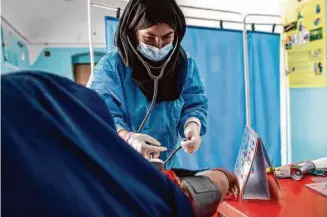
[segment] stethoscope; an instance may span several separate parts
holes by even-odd
[[[153,154],[150,154],[149,162],[153,165],[158,169],[161,170],[165,170],[167,169],[167,165],[168,163],[181,148],[182,150],[182,146],[180,144],[168,157],[165,161],[164,161],[158,158],[157,159],[153,158]]]
[[[130,46],[135,54],[145,67],[147,71],[149,76],[154,80],[154,92],[152,100],[150,106],[149,110],[147,112],[136,133],[140,133],[144,126],[148,118],[152,111],[156,101],[158,90],[158,85],[159,79],[161,79],[163,75],[165,69],[168,63],[175,52],[176,49],[178,44],[178,37],[176,43],[173,50],[168,58],[162,65],[157,67],[151,66],[145,61],[143,59],[140,55],[135,49],[132,44],[128,36],[127,35],[127,39]],[[161,68],[160,69],[160,72],[158,76],[153,75],[150,68],[157,69]]]
[[[178,151],[182,149],[182,145],[180,144],[168,157],[165,161],[164,161],[160,159],[155,159],[153,158],[153,154],[150,154],[149,160],[154,166],[160,170],[165,170],[167,169],[167,165],[169,161],[173,158]],[[186,141],[190,139],[188,138],[186,138],[182,140],[181,143]],[[147,143],[150,145],[154,145],[155,144]]]
[[[176,39],[176,43],[173,50],[170,55],[167,59],[162,65],[157,67],[151,66],[145,61],[143,59],[133,46],[128,36],[127,35],[127,39],[130,46],[135,54],[142,63],[146,69],[148,73],[148,74],[154,81],[154,92],[152,100],[150,106],[149,110],[147,112],[136,133],[140,133],[140,132],[143,128],[148,118],[152,111],[156,101],[158,90],[158,83],[159,79],[163,77],[164,70],[175,52],[176,49],[178,44],[178,38]],[[153,158],[153,154],[150,154],[149,161],[156,167],[160,170],[166,169],[167,164],[173,157],[182,147],[180,144],[168,157],[165,161],[164,161],[160,159],[155,159]],[[160,72],[158,76],[156,76],[152,73],[150,68],[156,69],[160,68]],[[152,145],[154,144],[148,143],[148,145]]]

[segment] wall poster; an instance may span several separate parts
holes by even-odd
[[[285,37],[284,43],[287,57],[287,63],[289,71],[289,86],[292,88],[311,88],[326,87],[326,39],[325,35],[326,31],[325,26],[325,0],[288,0],[285,4],[289,4],[285,16],[285,23],[284,27]]]

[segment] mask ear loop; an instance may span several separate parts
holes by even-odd
[[[156,101],[158,89],[158,83],[159,79],[163,76],[164,70],[166,66],[175,52],[176,49],[178,44],[178,37],[176,43],[176,44],[172,52],[166,61],[159,67],[157,68],[161,68],[160,73],[158,76],[153,75],[150,68],[151,66],[147,64],[139,54],[134,48],[128,36],[127,35],[127,39],[130,46],[135,54],[145,67],[149,75],[154,81],[154,91],[150,107],[147,113],[138,129],[136,133],[140,133],[144,126],[148,118],[152,111]],[[156,67],[151,67],[154,68]]]

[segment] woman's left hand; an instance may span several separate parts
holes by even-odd
[[[201,139],[199,125],[195,123],[189,123],[185,129],[184,132],[185,138],[181,143],[181,145],[185,152],[191,154],[198,150],[200,146],[201,142]]]

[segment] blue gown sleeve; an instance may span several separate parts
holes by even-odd
[[[183,107],[180,121],[179,126],[179,132],[182,137],[184,137],[184,127],[185,121],[189,118],[195,117],[199,119],[201,123],[201,129],[200,134],[201,136],[205,134],[207,130],[207,124],[208,104],[208,100],[205,91],[205,87],[204,82],[201,77],[199,70],[193,58],[188,58],[188,70],[186,78],[182,96],[185,102]]]
[[[115,58],[109,54],[100,60],[94,69],[94,73],[93,78],[90,84],[90,88],[97,92],[104,100],[109,111],[114,121],[117,131],[123,128],[130,132],[130,130],[126,121],[126,117],[123,111],[123,105],[125,104],[124,100],[123,93],[120,76],[116,69],[116,66],[111,62],[111,58]]]

